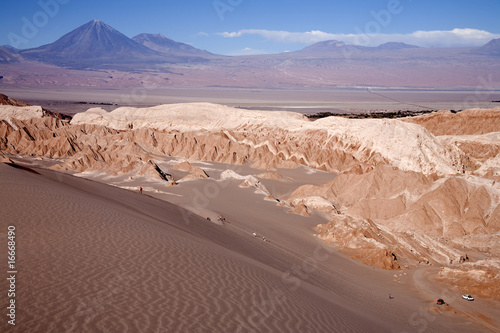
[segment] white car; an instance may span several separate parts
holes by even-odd
[[[462,295],[462,297],[464,300],[473,301],[474,301],[474,298],[470,295],[465,294],[467,295]]]

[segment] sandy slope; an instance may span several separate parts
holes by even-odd
[[[116,332],[139,331],[236,331],[246,325],[258,324],[258,331],[288,331],[292,328],[319,331],[338,326],[339,331],[351,330],[368,331],[371,326],[385,326],[374,319],[364,319],[352,310],[346,309],[337,301],[331,301],[314,288],[305,286],[298,288],[292,283],[284,283],[277,267],[285,268],[285,264],[264,251],[261,243],[242,242],[240,237],[194,216],[184,221],[181,211],[174,206],[148,197],[86,181],[41,171],[41,175],[29,173],[2,165],[2,230],[6,230],[6,224],[16,225],[19,235],[19,321],[18,332],[60,331],[71,332],[111,331]],[[253,313],[257,304],[262,306],[262,312]],[[27,203],[32,207],[28,210],[23,209]]]
[[[280,248],[280,240],[297,233],[274,238],[281,233],[269,232],[271,243],[262,242],[234,227],[220,226],[193,215],[186,216],[181,209],[150,197],[85,180],[41,170],[34,173],[4,165],[0,166],[2,231],[9,225],[16,225],[18,232],[18,324],[15,329],[1,325],[9,331],[30,332],[62,331],[67,332],[150,332],[165,331],[188,332],[200,331],[261,332],[387,332],[415,328],[415,312],[426,305],[391,283],[387,276],[353,264],[315,243],[312,238],[302,244],[306,250],[299,257]],[[438,331],[447,327],[457,332],[469,330],[468,325],[444,317],[429,323],[428,332]],[[252,228],[253,222],[244,213],[239,216],[243,227]],[[387,290],[397,296],[393,301],[386,300]]]

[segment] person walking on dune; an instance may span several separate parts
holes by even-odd
[[[143,192],[143,188],[141,186],[139,190],[142,195]]]

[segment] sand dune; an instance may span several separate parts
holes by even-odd
[[[19,293],[17,297],[20,312],[16,329],[7,331],[32,332],[62,331],[67,332],[92,332],[173,331],[182,332],[205,331],[249,331],[272,332],[309,331],[388,331],[390,326],[367,313],[359,312],[344,306],[345,299],[336,299],[305,281],[295,285],[295,280],[283,278],[282,269],[286,269],[288,260],[279,253],[253,240],[250,236],[241,236],[193,215],[186,222],[181,210],[170,204],[147,197],[80,179],[41,170],[35,174],[0,164],[2,210],[2,230],[6,230],[7,224],[16,225],[19,235]],[[32,209],[22,209],[28,203]]]
[[[63,243],[40,244],[33,233],[33,249],[29,257],[37,258],[36,248],[60,247],[71,246],[70,238],[80,245],[57,260],[58,267],[72,261],[61,275],[49,272],[46,279],[84,279],[75,272],[89,266],[85,279],[96,276],[96,283],[103,283],[138,263],[130,277],[134,282],[127,291],[117,291],[117,300],[106,300],[88,316],[76,317],[75,298],[67,302],[60,315],[37,308],[29,324],[36,328],[36,318],[53,315],[60,324],[66,314],[71,324],[92,331],[109,324],[113,331],[138,330],[139,319],[154,331],[166,328],[183,331],[203,330],[214,327],[221,331],[294,331],[297,326],[302,331],[370,331],[406,327],[416,301],[398,310],[403,318],[379,321],[372,318],[389,318],[378,310],[373,292],[365,304],[362,300],[368,289],[345,284],[322,270],[302,278],[305,283],[281,300],[289,278],[286,273],[305,248],[313,252],[314,235],[368,265],[393,270],[412,267],[443,268],[434,274],[466,292],[476,292],[485,297],[500,299],[497,288],[500,252],[496,238],[500,229],[498,134],[484,130],[479,110],[464,113],[453,133],[441,136],[438,119],[444,112],[419,121],[422,125],[398,120],[353,120],[331,117],[312,122],[297,113],[245,111],[212,104],[196,103],[159,106],[145,109],[121,108],[109,113],[97,108],[75,116],[70,122],[35,107],[0,106],[0,159],[39,165],[112,184],[135,192],[125,191],[44,170],[39,178],[29,179],[52,187],[53,203],[44,202],[50,212],[56,201],[65,202],[52,212],[56,219],[17,216],[20,207],[5,205],[5,213],[35,230],[45,224],[55,233],[57,223],[68,223],[68,231],[57,230]],[[2,176],[15,178],[21,193],[31,185],[15,169],[2,165]],[[96,298],[99,286],[80,286],[79,297]],[[314,183],[313,169],[339,174],[321,182]],[[137,194],[140,185],[150,195],[178,204],[189,211]],[[460,132],[469,117],[478,124],[471,133]],[[279,242],[269,243],[249,236],[255,231]],[[497,110],[487,111],[488,123],[495,124]],[[360,271],[338,258],[350,268],[348,282]],[[345,304],[353,294],[358,295],[355,308]],[[366,283],[367,268],[363,268],[357,284]],[[17,191],[12,187],[3,193],[5,202],[17,202],[5,193]],[[331,299],[342,287],[346,289],[342,300]],[[222,214],[234,222],[229,225],[215,219]],[[272,316],[251,309],[271,307]],[[325,270],[330,270],[336,256],[330,255]],[[202,164],[195,161],[216,162],[218,166]],[[362,315],[353,310],[362,303]],[[63,177],[63,183],[53,182],[54,177]],[[88,257],[100,257],[94,265]],[[113,262],[116,267],[106,268],[106,262]],[[106,318],[118,318],[111,325]],[[42,196],[41,188],[32,197]],[[464,280],[464,272],[473,272]],[[63,292],[72,294],[66,285]],[[372,284],[373,291],[382,291]]]
[[[14,328],[2,326],[9,331],[30,332],[63,331],[68,332],[147,332],[165,331],[188,332],[198,331],[265,332],[375,332],[385,332],[412,328],[411,314],[426,304],[404,294],[412,292],[399,288],[386,277],[348,262],[326,249],[319,250],[312,240],[301,243],[312,256],[299,257],[281,244],[279,236],[269,231],[270,243],[265,243],[234,227],[217,225],[194,215],[186,215],[182,210],[170,204],[150,197],[85,180],[41,170],[34,173],[0,164],[1,199],[2,229],[8,224],[15,224],[19,233],[19,292],[16,300],[19,305],[19,325]],[[429,323],[430,332],[448,327],[457,332],[469,330],[462,322],[444,317]],[[386,304],[386,290],[391,290],[399,298]],[[243,217],[239,227],[251,228],[252,221]],[[306,261],[319,266],[303,266]],[[23,209],[27,203],[32,209]]]

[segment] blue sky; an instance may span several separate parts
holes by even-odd
[[[51,43],[66,33],[93,19],[100,19],[131,38],[140,33],[161,33],[170,38],[219,54],[239,54],[272,53],[297,50],[320,40],[336,39],[351,44],[375,46],[388,41],[401,41],[422,46],[479,46],[494,38],[500,38],[500,0],[490,0],[310,0],[306,1],[286,0],[130,0],[115,1],[97,0],[22,0],[3,2],[0,17],[0,45],[10,45],[23,49]]]

